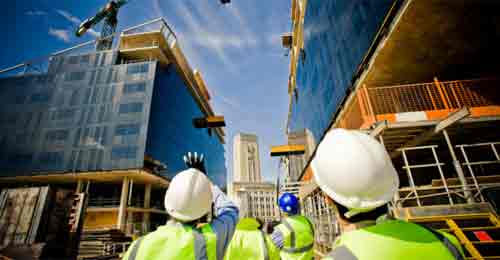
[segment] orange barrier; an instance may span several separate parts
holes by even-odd
[[[462,80],[441,82],[435,79],[434,82],[414,84],[379,87],[368,87],[364,86],[358,90],[355,97],[345,110],[345,112],[336,127],[354,129],[367,128],[377,121],[386,120],[392,122],[396,121],[396,114],[410,112],[425,112],[427,120],[436,120],[444,118],[451,112],[465,106],[471,108],[473,117],[497,115],[500,115],[500,93],[498,89],[500,86],[500,80],[496,79]]]

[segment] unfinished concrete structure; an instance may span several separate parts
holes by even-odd
[[[292,130],[303,128],[311,129],[319,141],[330,128],[359,129],[379,139],[387,148],[400,175],[401,186],[390,206],[396,217],[426,224],[454,233],[463,244],[469,259],[497,259],[500,245],[498,216],[494,209],[496,196],[491,193],[493,188],[500,186],[499,163],[500,97],[498,87],[500,49],[496,47],[500,41],[499,25],[500,20],[493,10],[499,7],[499,3],[491,1],[413,1],[409,0],[395,1],[315,1],[292,0],[293,32],[283,35],[283,45],[290,49],[290,79],[289,83],[290,109],[287,127]],[[317,226],[316,247],[318,255],[328,251],[336,235],[342,232],[335,224],[334,212],[325,202],[324,196],[313,182],[311,169],[306,165],[302,172],[301,198],[305,204],[304,212],[312,218]],[[487,233],[490,237],[486,240],[478,233]],[[323,104],[318,109],[307,104]]]

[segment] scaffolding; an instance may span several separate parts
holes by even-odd
[[[335,220],[333,208],[327,204],[325,195],[317,189],[314,192],[302,200],[303,209],[302,212],[313,223],[315,232],[315,249],[316,253],[323,254],[331,250],[335,238],[340,232],[340,228]]]

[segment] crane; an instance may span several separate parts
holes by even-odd
[[[113,40],[113,34],[115,33],[118,21],[117,17],[119,9],[129,1],[127,0],[112,0],[103,7],[98,11],[96,15],[83,21],[79,26],[76,32],[76,36],[79,37],[86,33],[85,32],[91,28],[96,25],[104,19],[104,22],[102,27],[100,36],[96,43],[96,51],[108,50],[112,48]]]
[[[103,7],[98,11],[96,15],[83,21],[79,26],[76,32],[76,36],[79,37],[86,33],[85,32],[99,23],[104,19],[104,22],[102,27],[100,36],[96,44],[96,50],[99,51],[108,50],[112,48],[113,40],[113,34],[115,33],[118,21],[117,17],[119,9],[126,4],[129,0],[112,0]],[[230,3],[230,0],[219,0],[222,5]]]

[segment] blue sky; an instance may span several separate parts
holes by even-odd
[[[290,30],[290,0],[234,0],[228,5],[220,5],[218,0],[132,0],[119,12],[119,29],[135,25],[160,16],[164,17],[176,33],[183,49],[192,67],[201,71],[212,96],[212,103],[216,112],[225,116],[227,125],[226,129],[226,159],[229,173],[232,173],[232,137],[239,132],[253,133],[258,135],[261,155],[261,168],[266,180],[274,179],[278,170],[277,160],[269,158],[270,145],[284,144],[285,140],[285,124],[288,108],[287,101],[288,57],[284,56],[285,50],[280,47],[280,34]],[[74,30],[79,22],[95,13],[107,1],[101,0],[25,0],[4,2],[0,21],[4,28],[4,38],[0,43],[0,68],[11,66],[26,60],[46,55],[50,53],[95,38],[100,27],[81,38],[74,37]]]

